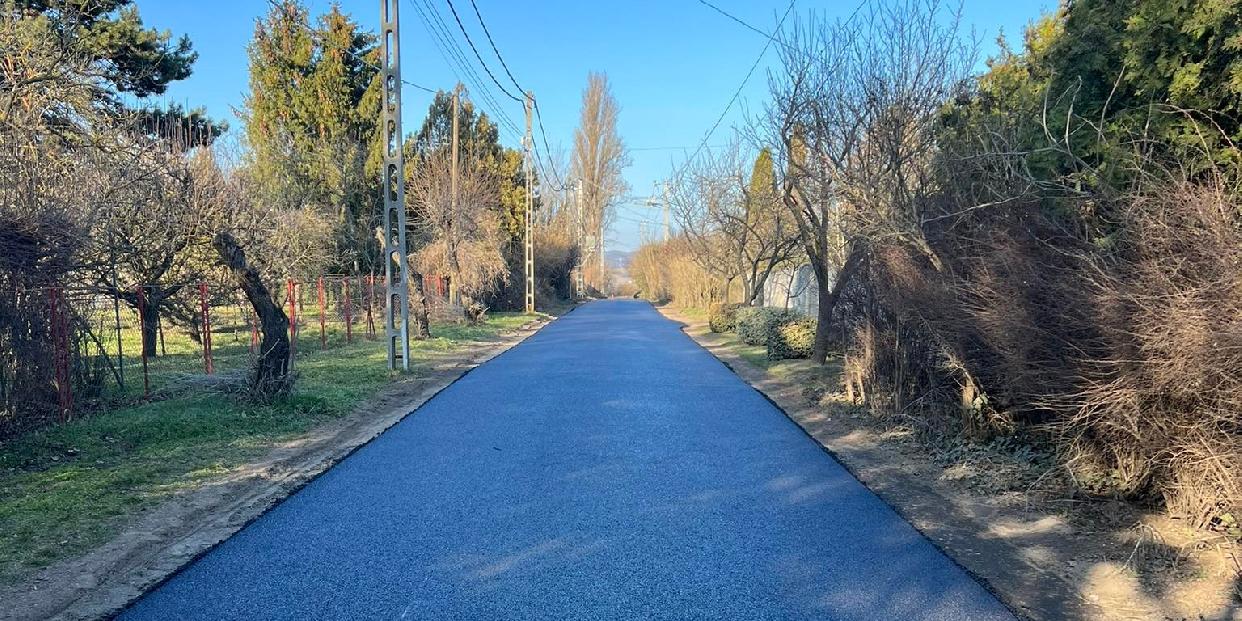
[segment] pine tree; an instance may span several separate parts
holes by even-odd
[[[116,93],[126,93],[142,97],[164,93],[170,83],[187,78],[197,57],[187,36],[182,36],[174,42],[170,33],[145,26],[132,0],[17,0],[0,8],[21,15],[41,15],[50,20],[53,29],[59,36],[78,40],[82,44],[76,48],[89,55],[109,87],[97,93],[101,98],[118,106]]]
[[[368,267],[376,256],[371,231],[378,213],[378,179],[383,142],[377,127],[381,98],[376,40],[335,5],[312,26],[308,10],[297,0],[278,2],[258,24],[250,48],[250,92],[243,112],[251,154],[250,170],[266,198],[290,208],[312,208],[335,220],[337,268],[352,270]]]

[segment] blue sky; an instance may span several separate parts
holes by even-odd
[[[621,109],[618,129],[631,151],[632,163],[625,175],[635,196],[645,195],[697,146],[723,110],[764,47],[765,39],[694,0],[641,0],[629,2],[476,0],[501,53],[523,87],[533,90],[540,103],[549,142],[568,156],[587,72],[606,71]],[[241,106],[248,84],[246,47],[253,33],[255,20],[267,11],[264,0],[217,0],[213,2],[173,0],[135,0],[146,24],[189,36],[200,55],[191,78],[172,86],[165,99],[206,108],[212,116],[228,118],[235,131],[240,129],[232,111]],[[403,79],[426,87],[451,89],[461,71],[447,61],[426,28],[418,8],[434,23],[434,9],[479,78],[464,74],[460,76],[484,111],[497,115],[478,90],[486,86],[508,117],[521,127],[523,106],[502,96],[480,68],[451,14],[447,0],[401,0]],[[1056,0],[963,0],[964,19],[981,39],[985,56],[994,49],[993,42],[1001,28],[1014,41],[1028,22],[1056,6]],[[731,127],[762,106],[766,91],[765,69],[776,55],[771,49],[708,144],[720,144],[728,138]],[[658,215],[638,200],[623,206],[608,236],[610,248],[632,250],[638,243],[639,220],[659,221]],[[713,4],[762,29],[772,30],[786,0],[713,0]],[[505,85],[513,91],[492,54],[468,0],[452,1],[482,56]],[[430,94],[409,86],[403,90],[405,131],[417,129],[431,100]],[[362,24],[378,28],[379,0],[340,0],[341,8]],[[831,15],[849,15],[858,5],[858,0],[797,0],[795,11],[819,10]],[[313,14],[321,13],[332,3],[328,0],[307,0]],[[521,137],[502,130],[502,142],[518,147]]]

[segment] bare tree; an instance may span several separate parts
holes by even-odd
[[[251,394],[263,401],[287,394],[291,387],[290,362],[289,320],[280,305],[275,303],[259,272],[247,262],[244,250],[231,234],[222,231],[214,237],[213,244],[221,262],[232,275],[238,288],[243,291],[259,319],[263,336],[250,380]]]
[[[630,162],[627,150],[617,131],[618,106],[604,73],[589,73],[587,86],[583,93],[579,126],[575,131],[572,164],[573,175],[582,185],[583,228],[595,238],[591,250],[594,260],[588,262],[588,280],[593,273],[596,286],[602,288],[607,274],[599,273],[597,265],[603,252],[603,235],[611,217],[615,203],[629,190],[622,176],[623,170]]]
[[[826,359],[831,338],[831,322],[841,283],[857,269],[862,257],[863,244],[858,243],[843,215],[839,185],[857,156],[863,133],[857,113],[862,98],[853,82],[840,78],[848,71],[857,34],[850,22],[831,22],[814,14],[804,19],[795,19],[790,28],[781,32],[780,68],[769,76],[770,101],[757,127],[759,143],[772,146],[776,161],[783,170],[781,182],[782,199],[794,221],[818,285],[818,319],[813,359],[821,363]]]
[[[781,69],[769,77],[771,101],[760,122],[759,139],[774,146],[784,167],[783,198],[799,229],[819,286],[818,324],[813,359],[823,362],[830,344],[832,316],[841,291],[861,269],[872,246],[900,239],[921,249],[933,264],[940,264],[923,236],[925,199],[935,188],[933,158],[936,148],[935,124],[939,108],[969,75],[975,48],[961,37],[960,12],[948,12],[939,0],[874,0],[852,19],[833,22],[815,14],[797,22],[781,36]]]
[[[704,269],[725,281],[725,299],[733,281],[741,277],[743,286],[742,299],[747,306],[761,303],[765,284],[773,271],[793,257],[800,245],[799,235],[773,184],[771,161],[765,149],[748,178],[740,143],[734,142],[716,155],[710,155],[683,168],[670,193],[671,208],[687,240],[695,250],[694,255]]]
[[[413,256],[419,272],[448,274],[458,286],[468,313],[480,297],[493,291],[508,278],[507,264],[502,251],[504,240],[497,208],[500,200],[500,181],[488,168],[471,161],[461,162],[458,167],[458,195],[456,201],[452,200],[451,175],[452,163],[448,153],[442,149],[425,157],[414,170],[409,190],[412,199],[418,203],[419,220],[413,224],[421,247]]]

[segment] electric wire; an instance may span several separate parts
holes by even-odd
[[[500,53],[480,12],[475,0],[470,0],[473,9],[477,19],[492,49],[505,72],[519,92],[525,93],[527,91],[519,84]]]
[[[456,10],[452,0],[446,0],[452,14],[457,24],[459,29],[465,38],[468,44],[486,73],[501,92],[515,101],[521,102],[522,98],[514,95],[507,90],[497,79],[485,62],[463,24]]]
[[[517,136],[521,136],[522,132],[517,122],[505,112],[504,108],[483,79],[479,75],[474,69],[471,63],[442,17],[439,10],[432,6],[430,0],[422,0],[428,11],[433,17],[447,43],[455,53],[459,62],[474,78],[472,86],[483,98],[485,103],[492,108],[500,121],[506,125]]]
[[[434,22],[428,16],[415,0],[410,0],[410,3],[418,14],[424,29],[430,37],[438,52],[458,82],[469,82],[474,85],[471,75],[466,73],[466,69],[461,67],[461,62],[448,51],[448,44],[444,39],[442,34],[436,30]],[[517,133],[516,129],[509,124],[506,128]],[[499,121],[504,125],[504,118],[498,117]],[[465,79],[462,78],[465,73]]]
[[[552,160],[550,144],[547,137],[537,98],[532,97],[532,102],[544,148],[543,157],[548,160],[547,170],[551,170],[552,175],[549,179],[541,161],[538,165],[544,178],[550,182],[554,191],[563,191],[567,189],[557,173],[556,168]],[[500,52],[483,18],[475,0],[470,0],[476,18],[493,52],[507,76],[520,93],[529,92],[519,83]],[[466,37],[479,61],[495,82],[496,78],[488,68],[482,59],[457,15],[452,0],[447,1],[462,32]],[[537,162],[541,159],[539,151],[532,144],[532,149],[535,153]]]
[[[436,90],[423,86],[404,79],[402,79],[402,83],[404,84],[433,94],[437,92]]]
[[[692,155],[674,173],[673,178],[679,177],[689,165],[701,152],[739,98],[744,88],[767,53],[775,39],[769,37],[763,48],[722,112],[705,135]],[[778,23],[776,32],[780,32],[786,20],[794,8],[795,0],[790,0],[790,3]]]
[[[516,135],[523,134],[516,123],[509,117],[480,76],[476,73],[440,15],[428,0],[422,0],[423,7],[414,0],[410,0],[428,32],[432,37],[437,47],[459,81],[467,82],[473,90],[481,95],[485,104],[493,110],[498,121]],[[454,64],[460,71],[453,69]],[[462,80],[463,73],[466,79]]]
[[[754,32],[764,37],[780,44],[772,35],[750,24],[715,5],[705,0],[698,0],[699,3],[712,9],[729,19]]]

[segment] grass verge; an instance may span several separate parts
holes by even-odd
[[[188,384],[162,400],[122,407],[29,433],[0,446],[0,583],[12,583],[59,560],[83,554],[118,533],[126,516],[181,491],[217,480],[279,444],[292,440],[321,424],[347,415],[389,380],[383,340],[356,342],[298,354],[298,380],[291,397],[273,405],[256,405],[201,385]],[[432,339],[412,342],[413,373],[418,374],[428,359],[455,351],[470,343],[490,340],[531,320],[531,315],[498,313],[479,325],[437,325]]]

